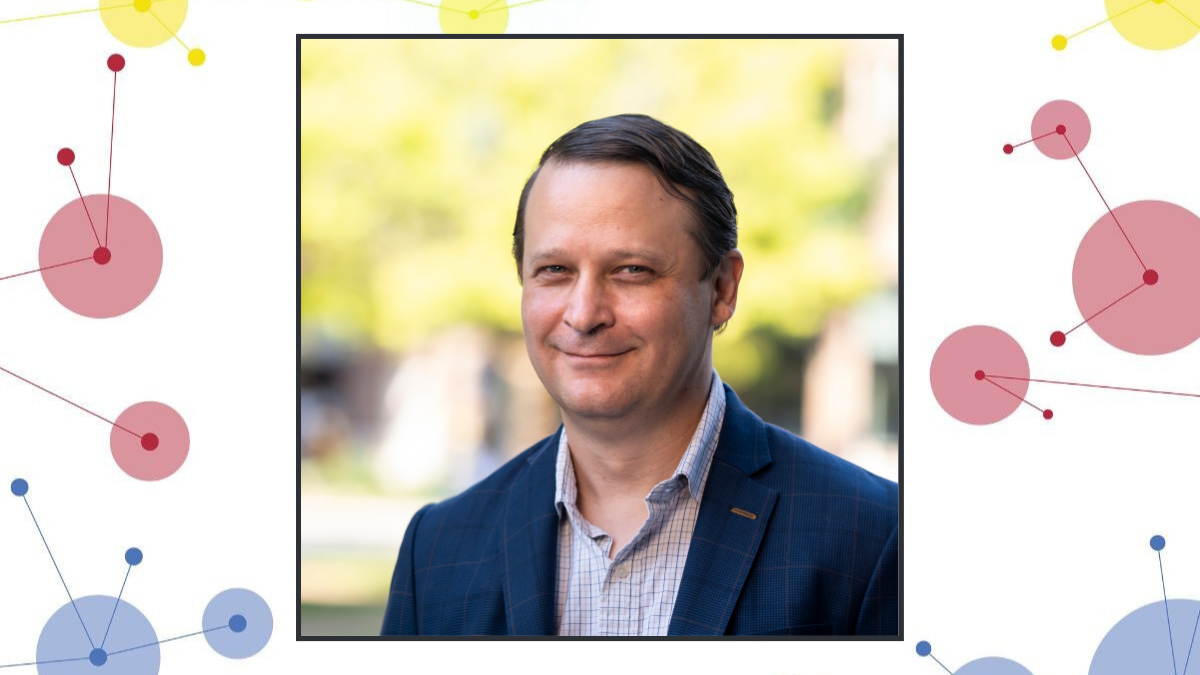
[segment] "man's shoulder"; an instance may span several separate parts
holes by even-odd
[[[823,503],[838,508],[838,504],[853,503],[861,516],[864,511],[872,512],[882,521],[896,523],[898,515],[898,483],[872,473],[845,459],[823,449],[784,429],[764,422],[772,461],[770,466],[752,478],[785,495],[811,503]]]

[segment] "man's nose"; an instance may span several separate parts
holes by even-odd
[[[569,293],[563,319],[566,324],[579,333],[589,334],[603,327],[611,326],[615,320],[612,304],[611,290],[604,280],[595,275],[581,274]]]

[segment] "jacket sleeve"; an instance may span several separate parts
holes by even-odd
[[[381,635],[417,635],[418,631],[414,576],[414,554],[416,533],[420,521],[426,512],[434,504],[428,504],[416,512],[409,524],[403,538],[397,562],[395,566],[382,628]]]
[[[867,588],[857,623],[856,635],[898,635],[898,565],[897,546],[898,526],[895,526],[882,550]]]

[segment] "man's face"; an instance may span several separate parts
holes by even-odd
[[[528,196],[525,216],[522,315],[526,344],[533,366],[552,397],[568,413],[590,418],[619,418],[635,410],[668,406],[710,361],[713,284],[699,280],[703,270],[701,251],[688,233],[694,219],[684,203],[666,192],[652,171],[641,164],[549,163],[542,168]]]

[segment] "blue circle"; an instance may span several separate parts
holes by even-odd
[[[273,625],[272,614],[266,602],[254,592],[244,589],[229,589],[220,593],[210,601],[203,614],[202,623],[206,640],[215,651],[228,658],[246,658],[260,652],[270,639]],[[240,625],[242,630],[235,630]]]
[[[125,554],[125,559],[128,564],[132,566],[135,566],[142,562],[143,558],[142,552],[137,547],[132,547],[127,550]]]
[[[11,490],[14,495],[19,497],[25,495],[28,490],[28,483],[23,479],[17,478],[11,482]]]
[[[930,643],[926,641],[919,641],[916,646],[916,652],[919,656],[923,657],[927,656],[931,653],[932,649]]]
[[[986,657],[969,662],[955,671],[955,675],[1033,675],[1030,671],[1020,664],[1008,659],[997,657]]]
[[[126,675],[158,675],[160,663],[160,648],[155,631],[144,615],[128,602],[109,596],[96,595],[76,598],[73,605],[69,602],[58,609],[47,621],[38,640],[36,654],[38,675],[94,675],[111,670]],[[97,671],[97,666],[112,663],[103,671]]]
[[[1165,546],[1165,538],[1160,535],[1154,535],[1150,541],[1151,548],[1156,551],[1161,551]]]
[[[1088,675],[1127,675],[1131,673],[1170,673],[1188,658],[1196,619],[1200,612],[1200,601],[1171,598],[1167,603],[1162,600],[1150,603],[1129,613],[1112,627],[1097,647],[1088,671]]]

